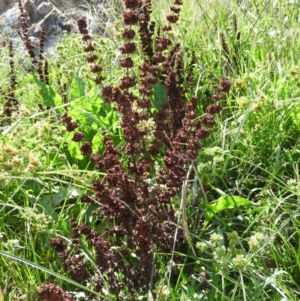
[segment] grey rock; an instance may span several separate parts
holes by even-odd
[[[5,26],[2,28],[2,32],[0,33],[4,36],[8,36],[13,37],[19,36],[18,35],[17,31],[10,26]]]
[[[46,40],[44,45],[54,45],[50,40],[52,39],[56,42],[63,34],[63,30],[70,32],[73,28],[71,21],[64,16],[62,14],[59,10],[50,3],[44,0],[25,0],[23,3],[24,12],[29,26],[28,31],[30,38],[36,39],[40,37],[41,30],[43,23],[45,26]],[[15,38],[13,42],[20,42],[18,31],[22,32],[20,24],[20,13],[17,2],[12,7],[8,9],[3,13],[0,12],[0,38],[7,37]],[[37,3],[39,7],[36,7]],[[4,0],[0,0],[0,2]]]
[[[74,29],[74,24],[73,26],[72,21],[68,20],[68,19],[65,14],[60,14],[57,19],[57,25],[63,30],[69,32],[73,29]]]
[[[36,7],[37,7],[46,0],[33,0]]]
[[[12,8],[7,10],[5,13],[0,16],[0,30],[4,28],[3,27],[9,26],[15,29],[21,28],[20,27],[20,13],[17,7],[12,7]],[[29,25],[31,25],[31,21],[26,10],[25,9],[24,13],[26,20]]]
[[[8,7],[10,0],[0,0],[0,12],[4,10]]]
[[[31,0],[25,0],[23,4],[23,9],[26,10],[29,15],[35,10],[34,7],[34,2]]]
[[[28,14],[32,24],[38,21],[39,17],[37,13],[35,4],[33,0],[25,0],[23,4],[23,7],[24,9]]]
[[[34,48],[39,48],[40,43],[40,39],[35,37],[30,37],[30,39],[32,46],[36,47]]]
[[[18,26],[19,24],[19,22],[20,12],[14,8],[7,10],[5,14],[2,17],[0,23],[0,27],[2,23],[3,25],[4,26],[9,26],[13,27],[14,26]]]
[[[46,36],[50,36],[50,35],[55,33],[56,25],[56,17],[57,13],[58,12],[54,11],[49,14],[43,19],[43,24],[44,22],[45,28]]]
[[[34,37],[38,37],[36,38],[40,37],[41,30],[40,26],[37,26],[36,24],[32,26],[29,30],[29,35]]]
[[[42,2],[37,8],[37,13],[41,16],[45,16],[52,11],[53,7],[54,6],[50,3],[46,2]]]
[[[45,25],[45,48],[50,51],[63,36],[64,32],[69,33],[73,31],[78,31],[76,23],[77,19],[83,16],[87,18],[89,26],[89,30],[91,34],[98,33],[98,30],[96,18],[92,18],[88,6],[79,4],[86,4],[84,0],[81,1],[77,0],[66,0],[62,1],[58,0],[21,0],[27,20],[29,26],[28,31],[29,37],[33,39],[35,46],[40,47],[36,40],[40,38],[41,29],[43,24]],[[11,38],[15,44],[22,42],[18,33],[19,32],[23,33],[20,25],[20,14],[17,0],[0,0],[0,40],[3,39]],[[99,17],[104,24],[109,27],[106,23],[109,19],[103,12],[105,11],[105,5],[106,1],[100,0],[88,0],[89,3],[93,5],[95,15]]]

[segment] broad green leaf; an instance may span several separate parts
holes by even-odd
[[[84,96],[85,96],[85,83],[81,77],[80,77],[78,72],[76,72],[71,84],[71,99],[74,100],[75,100]]]
[[[158,82],[158,83],[152,86],[153,93],[152,96],[151,100],[154,107],[158,110],[159,110],[161,109],[161,105],[167,102],[167,94],[165,86],[162,83]]]
[[[204,215],[207,222],[208,222],[218,213],[224,210],[238,208],[236,207],[245,206],[251,206],[255,205],[254,203],[245,198],[237,196],[221,196],[221,197],[212,203],[207,206]]]
[[[62,187],[57,193],[53,193],[48,195],[45,195],[42,201],[50,205],[51,203],[55,207],[58,205],[67,198],[74,197],[78,196],[78,192],[74,189],[73,190],[68,187]]]
[[[51,86],[48,85],[43,82],[42,83],[39,79],[32,75],[29,75],[29,79],[30,77],[40,88],[40,94],[42,98],[43,102],[43,104],[51,108],[53,108],[61,104],[62,103],[62,99],[61,96],[54,91]]]
[[[80,145],[76,142],[70,141],[68,143],[68,150],[72,158],[78,160],[83,160],[84,158],[84,157],[81,153],[79,146]]]
[[[103,136],[101,132],[102,131],[97,131],[92,140],[92,144],[94,148],[95,147],[94,151],[97,152],[103,153],[102,152],[105,146],[104,145],[103,140]]]
[[[87,122],[87,124],[91,125],[92,123],[96,123],[99,128],[101,126],[101,122],[99,122],[99,120],[95,114],[92,114],[87,111],[84,109],[83,108],[82,113],[86,118],[85,118]]]

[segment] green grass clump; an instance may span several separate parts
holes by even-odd
[[[85,135],[82,142],[91,144],[93,154],[104,156],[107,146],[102,141],[107,135],[121,154],[117,157],[124,172],[133,181],[147,183],[150,192],[166,187],[156,182],[168,153],[168,145],[164,145],[155,157],[147,151],[142,154],[147,159],[152,159],[156,163],[144,174],[130,173],[140,154],[133,155],[128,151],[129,139],[124,130],[124,113],[115,102],[107,102],[101,89],[109,84],[117,88],[124,73],[140,80],[141,71],[138,66],[148,57],[143,51],[140,38],[135,38],[139,49],[133,54],[124,54],[133,60],[134,68],[120,68],[119,60],[124,57],[119,48],[124,42],[121,32],[126,26],[120,21],[123,8],[111,6],[112,19],[118,20],[107,29],[103,27],[104,36],[91,35],[92,54],[99,56],[92,64],[101,66],[101,73],[92,73],[87,59],[90,53],[82,50],[88,45],[77,32],[64,37],[53,55],[47,54],[36,64],[23,48],[11,47],[3,48],[0,59],[1,71],[0,185],[0,300],[38,300],[37,292],[47,285],[53,295],[63,289],[65,301],[69,292],[79,300],[257,300],[296,300],[300,299],[299,272],[299,209],[300,184],[299,169],[300,124],[299,45],[298,17],[300,6],[295,2],[262,0],[258,1],[205,1],[193,0],[182,3],[179,20],[166,35],[175,43],[180,43],[180,51],[176,54],[182,61],[180,88],[186,105],[192,95],[199,98],[193,122],[203,122],[204,110],[217,98],[219,80],[226,77],[232,82],[230,92],[217,103],[223,107],[221,113],[214,117],[216,123],[194,159],[185,166],[186,172],[180,180],[180,192],[172,197],[170,203],[159,208],[161,213],[167,207],[170,213],[168,223],[160,224],[173,234],[164,241],[172,242],[172,247],[163,249],[160,238],[155,231],[148,247],[150,272],[143,274],[143,262],[139,261],[141,245],[127,246],[135,243],[128,233],[119,240],[116,233],[109,232],[120,223],[118,217],[107,219],[101,210],[107,213],[99,195],[95,194],[95,184],[107,178],[108,170],[95,168],[100,159],[91,160],[82,147],[83,143],[74,141],[74,132],[66,130],[65,113],[80,126],[76,129]],[[110,254],[124,259],[122,269],[120,264],[108,272],[97,263],[97,252],[87,236],[82,235],[78,244],[74,243],[75,230],[83,223],[110,243]],[[152,88],[151,109],[143,111],[137,106],[132,109],[139,113],[146,112],[148,122],[140,123],[150,132],[142,139],[146,146],[155,138],[155,115],[166,100],[167,94],[165,82],[167,75],[162,72],[157,75],[161,83]],[[70,256],[81,258],[90,277],[81,282],[65,266],[67,260],[61,252],[56,252],[51,241],[55,238],[65,242]],[[150,42],[154,46],[173,1],[156,1],[152,5],[151,21],[155,21],[157,27]],[[150,276],[146,285],[134,290],[124,271],[128,271],[133,266],[139,278]],[[106,186],[117,196],[125,192],[116,184],[115,192],[107,181]],[[137,203],[132,209],[137,217],[139,210],[149,210]],[[95,77],[104,75],[101,85],[95,83]],[[157,215],[146,211],[150,222]],[[128,88],[132,94],[138,95],[138,88]],[[152,228],[161,223],[159,219],[151,224]],[[97,275],[99,282],[100,290],[95,284]],[[88,204],[80,201],[90,197]],[[124,255],[124,247],[130,255]],[[170,50],[163,52],[167,57]]]

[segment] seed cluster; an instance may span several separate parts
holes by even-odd
[[[51,240],[51,246],[56,250],[64,268],[71,279],[100,293],[108,285],[110,292],[120,300],[135,300],[137,295],[149,291],[149,283],[157,281],[158,270],[153,265],[155,252],[171,252],[175,230],[175,212],[172,202],[174,197],[179,194],[186,174],[187,167],[195,161],[202,146],[202,141],[210,136],[212,127],[215,123],[214,115],[222,111],[218,101],[226,98],[231,85],[228,79],[222,78],[216,92],[212,97],[213,103],[207,106],[201,118],[197,118],[198,104],[199,100],[196,95],[189,97],[194,84],[193,71],[196,56],[192,55],[186,76],[182,54],[181,45],[173,40],[171,34],[172,28],[179,19],[182,1],[174,0],[166,19],[166,24],[159,30],[151,19],[152,8],[150,0],[123,0],[125,7],[123,14],[124,29],[121,34],[123,41],[119,48],[120,52],[119,66],[124,73],[117,85],[104,84],[103,67],[99,62],[85,18],[78,19],[78,24],[91,77],[95,84],[100,86],[101,96],[106,103],[110,103],[118,113],[125,147],[119,150],[108,132],[102,132],[104,148],[103,153],[97,153],[83,131],[79,131],[80,123],[70,117],[67,111],[60,117],[68,132],[74,132],[72,140],[79,143],[81,153],[91,161],[95,169],[104,173],[104,177],[96,179],[92,182],[94,194],[81,196],[81,202],[99,206],[94,212],[94,216],[108,224],[102,234],[90,226],[75,220],[71,221],[71,243],[66,243],[60,236]],[[37,71],[42,82],[49,86],[48,62],[44,59],[44,30],[42,28],[39,60],[36,61],[33,49],[29,41],[25,15],[19,0],[23,33],[22,37],[33,63],[37,63]],[[47,283],[39,287],[39,298],[46,301],[61,300],[76,300],[71,294],[62,290],[54,284]],[[154,92],[160,85],[165,89],[166,98],[154,108],[153,102]],[[94,259],[93,265],[81,252],[83,242],[93,251]],[[12,92],[16,84],[12,62],[11,66]],[[136,59],[139,50],[144,54],[141,62]],[[66,95],[66,84],[60,83],[61,91]],[[94,296],[86,294],[87,300],[93,300]],[[62,102],[68,102],[65,95]],[[11,109],[7,104],[7,113]]]

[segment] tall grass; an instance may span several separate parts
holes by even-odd
[[[200,100],[196,118],[200,119],[204,107],[211,103],[220,78],[227,76],[233,84],[229,97],[221,102],[223,109],[211,136],[205,140],[196,160],[189,166],[187,176],[182,182],[182,191],[173,201],[179,233],[173,250],[167,253],[154,250],[156,282],[150,283],[147,294],[138,294],[136,299],[144,300],[298,300],[300,292],[299,283],[299,200],[300,189],[299,170],[300,121],[299,90],[299,5],[295,2],[279,1],[207,1],[191,0],[183,3],[180,19],[172,31],[172,39],[181,43],[186,74],[190,60],[189,51],[195,53],[194,92]],[[119,121],[120,117],[109,104],[102,102],[100,108],[98,95],[100,88],[94,85],[82,50],[83,44],[78,34],[70,34],[58,45],[56,56],[47,55],[51,77],[51,88],[57,92],[47,99],[41,91],[41,87],[27,71],[31,63],[22,48],[13,47],[17,85],[14,94],[19,103],[19,111],[13,112],[11,124],[2,124],[0,140],[0,235],[0,300],[37,300],[38,287],[47,282],[54,283],[84,300],[92,290],[88,284],[85,288],[70,279],[56,253],[49,243],[52,237],[61,237],[70,242],[72,229],[68,221],[73,218],[92,226],[101,234],[111,225],[91,213],[97,206],[80,203],[80,198],[86,193],[92,194],[92,181],[104,175],[94,171],[91,164],[81,153],[78,144],[70,143],[72,136],[66,132],[60,118],[61,112],[68,106],[70,115],[79,121],[99,152],[104,150],[100,135],[94,134],[100,126],[111,134],[118,149],[124,149],[125,144]],[[124,74],[118,65],[122,40],[118,34],[124,25],[117,21],[107,28],[95,15],[90,15],[91,22],[103,27],[106,36],[92,38],[107,82],[117,83]],[[6,102],[10,84],[9,50],[5,47],[0,58],[1,105]],[[152,18],[159,24],[164,24],[171,1],[154,1]],[[110,293],[109,278],[99,294],[112,301],[116,296]],[[65,92],[69,103],[51,103],[52,96],[62,98]],[[111,7],[112,20],[117,19],[120,7],[117,1],[117,7]],[[87,259],[91,254],[87,246],[83,245],[81,252]],[[67,85],[63,91],[57,78]],[[84,94],[77,86],[84,82]],[[120,283],[125,282],[121,275],[117,275]],[[43,104],[44,110],[40,109],[36,104]],[[121,158],[124,165],[128,157]]]

